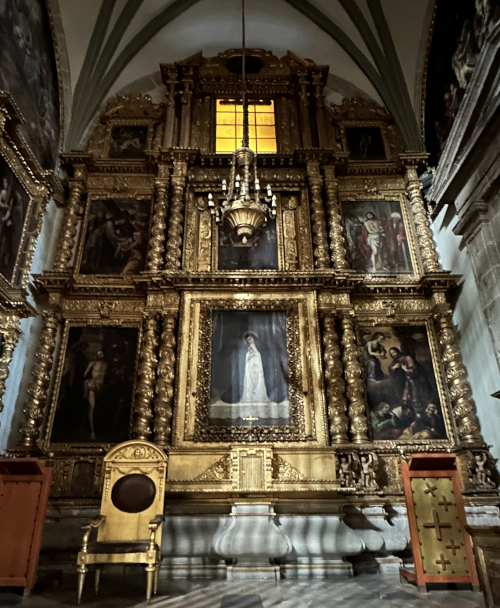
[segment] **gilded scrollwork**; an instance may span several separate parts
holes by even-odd
[[[195,477],[193,481],[203,482],[218,481],[231,481],[231,468],[232,464],[230,455],[226,454],[211,465],[202,473]]]
[[[445,374],[457,429],[459,440],[465,444],[483,443],[480,431],[480,427],[477,417],[475,403],[473,399],[470,385],[467,379],[467,374],[459,347],[456,343],[456,333],[451,318],[451,313],[445,312],[436,315],[436,322],[439,334],[439,342],[442,352],[442,358],[445,368]]]
[[[37,448],[37,441],[48,395],[48,390],[50,383],[57,332],[61,316],[57,313],[53,314],[46,311],[43,315],[43,325],[39,340],[39,347],[35,355],[37,361],[33,366],[31,373],[33,379],[27,390],[28,398],[23,408],[24,419],[21,424],[19,430],[22,437],[20,444],[20,448],[30,451]]]
[[[283,482],[290,482],[303,481],[307,479],[297,468],[293,466],[279,455],[277,454],[273,454],[272,463],[272,476],[274,481]]]
[[[198,271],[207,272],[211,270],[212,246],[212,219],[209,210],[207,209],[200,211],[199,218],[199,236],[198,259]]]
[[[285,258],[285,269],[290,271],[297,270],[299,266],[298,257],[296,221],[296,209],[284,209],[282,214],[283,218],[283,235]]]
[[[335,166],[324,166],[324,173],[326,196],[326,205],[328,217],[328,225],[330,241],[331,256],[334,268],[338,270],[345,270],[349,268],[346,256],[345,242],[341,220],[340,209],[338,198],[338,182],[335,176]]]
[[[359,352],[356,340],[353,319],[348,315],[344,315],[341,320],[342,335],[341,342],[343,349],[342,361],[344,365],[344,375],[347,388],[346,393],[349,406],[348,410],[348,414],[350,421],[350,431],[353,443],[364,443],[368,441],[368,425],[366,415],[366,403],[364,395],[364,385],[361,377],[362,371],[359,359]]]
[[[416,229],[417,237],[424,268],[425,272],[440,272],[441,270],[433,238],[421,193],[422,185],[418,178],[417,168],[413,166],[407,166],[407,189]]]
[[[331,443],[342,443],[348,440],[347,435],[349,424],[346,414],[347,404],[345,396],[345,383],[342,376],[343,368],[340,358],[340,351],[334,315],[329,314],[323,314],[323,354],[324,364],[325,386],[329,424],[330,437]]]
[[[154,440],[155,444],[163,448],[167,447],[170,442],[172,427],[172,408],[174,391],[176,352],[175,353],[176,341],[175,331],[176,327],[176,318],[172,315],[163,315],[162,320],[162,330],[160,342],[157,376],[154,405]]]
[[[155,199],[154,210],[148,256],[147,267],[148,271],[156,271],[161,269],[163,265],[166,222],[167,207],[166,200],[168,185],[168,173],[164,170],[166,177],[157,179],[155,183]]]
[[[323,180],[320,171],[319,162],[307,162],[307,172],[309,185],[311,196],[311,213],[313,240],[314,247],[313,251],[315,262],[315,267],[319,269],[326,269],[330,267],[328,248],[328,242],[325,215],[322,197]]]
[[[143,325],[143,336],[140,354],[140,360],[137,375],[138,379],[134,407],[134,420],[133,427],[135,438],[143,440],[148,440],[152,432],[153,408],[153,403],[156,374],[156,369],[158,361],[156,352],[158,341],[158,314],[153,314],[145,317]]]
[[[167,242],[166,263],[166,270],[175,271],[179,270],[181,266],[182,246],[183,241],[182,237],[184,216],[184,193],[186,180],[187,162],[177,160],[174,164],[174,170],[172,178],[172,200],[170,208],[170,213]]]

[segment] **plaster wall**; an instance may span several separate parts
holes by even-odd
[[[494,458],[500,458],[500,401],[490,396],[500,389],[500,376],[487,323],[481,305],[472,263],[466,248],[462,243],[462,237],[454,234],[453,229],[458,222],[454,207],[450,205],[444,207],[433,223],[433,227],[437,248],[443,268],[453,273],[462,275],[457,293],[455,295],[453,320],[458,330],[460,345],[476,405],[483,437],[487,444],[492,445],[491,452]]]
[[[15,447],[21,436],[17,433],[19,424],[22,418],[22,411],[27,395],[26,390],[31,379],[31,371],[34,361],[43,319],[39,316],[21,320],[21,335],[14,352],[12,361],[9,368],[9,376],[6,383],[6,391],[2,399],[4,408],[0,418],[0,453],[4,453],[6,449]],[[40,273],[51,268],[53,263],[56,248],[60,225],[62,221],[63,210],[57,207],[54,201],[50,198],[43,216],[42,226],[35,250],[31,270],[31,275]],[[30,288],[28,286],[28,299],[31,305],[38,309],[38,304]]]

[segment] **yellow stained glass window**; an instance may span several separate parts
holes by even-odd
[[[274,103],[272,99],[248,105],[249,117],[249,146],[258,153],[269,154],[276,154],[277,150]],[[230,153],[241,146],[241,141],[243,134],[243,111],[241,103],[231,100],[218,99],[216,107],[216,153],[225,154]]]

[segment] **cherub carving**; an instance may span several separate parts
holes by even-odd
[[[354,461],[352,454],[339,454],[338,459],[338,472],[339,480],[341,481],[342,487],[349,487],[354,485],[354,474],[352,466]]]
[[[360,475],[360,486],[367,489],[378,489],[379,486],[376,480],[376,472],[378,468],[378,459],[376,455],[371,453],[360,454],[359,460],[361,468]]]
[[[492,478],[491,473],[488,468],[488,455],[484,452],[473,452],[474,462],[473,464],[474,469],[470,477],[471,482],[479,488],[487,489],[496,487],[496,485]]]

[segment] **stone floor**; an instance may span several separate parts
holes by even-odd
[[[321,608],[335,607],[348,608],[485,608],[482,593],[465,590],[432,589],[426,594],[421,594],[411,585],[401,585],[397,577],[384,578],[379,575],[368,575],[364,574],[351,579],[306,581],[284,580],[277,583],[263,582],[228,583],[217,581],[188,580],[160,581],[159,594],[151,602],[151,606],[157,608]],[[147,605],[144,599],[145,579],[137,576],[119,576],[103,573],[100,592],[97,598],[93,595],[92,580],[88,581],[82,600],[81,608],[143,608]],[[54,582],[40,582],[30,597],[23,598],[19,591],[0,587],[0,607],[15,606],[22,608],[59,608],[76,606],[76,577],[65,576],[60,587]]]

